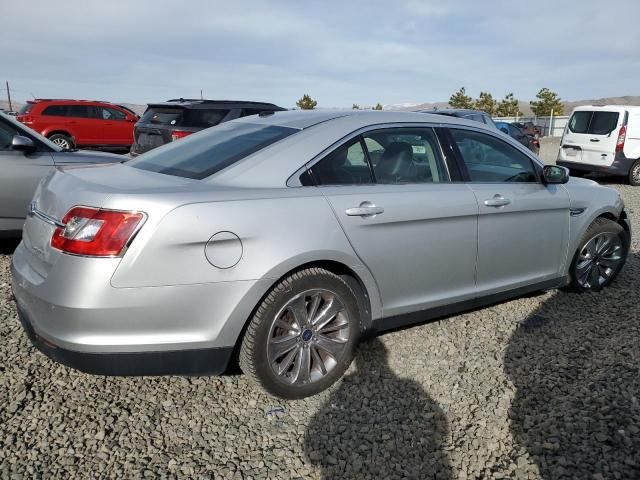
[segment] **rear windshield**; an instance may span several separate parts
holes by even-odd
[[[150,107],[144,114],[141,119],[141,123],[148,123],[158,125],[197,128],[208,128],[219,124],[228,114],[230,110],[220,109],[209,109],[173,108],[169,107],[165,108]]]
[[[32,103],[26,103],[20,108],[19,113],[20,115],[24,115],[29,113],[33,107],[34,104]]]
[[[569,129],[574,133],[579,133],[597,135],[607,135],[613,131],[616,127],[618,122],[619,116],[619,112],[595,111],[576,111],[572,116],[569,122]]]
[[[127,165],[146,170],[176,176],[195,179],[202,179],[214,174],[251,154],[288,136],[298,131],[292,128],[268,125],[259,125],[244,123],[223,123],[216,127],[196,134],[177,142],[173,142],[144,154],[128,162]]]

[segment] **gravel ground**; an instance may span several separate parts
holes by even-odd
[[[0,478],[150,478],[158,477],[263,479],[314,478],[451,478],[640,479],[640,329],[636,305],[640,282],[640,244],[635,239],[629,261],[616,283],[601,293],[584,295],[548,292],[381,336],[362,345],[358,356],[344,380],[322,395],[302,401],[282,402],[257,390],[241,375],[206,378],[106,378],[86,375],[53,363],[33,349],[18,324],[9,284],[9,255],[0,256]],[[640,190],[616,183],[636,221],[640,212]]]

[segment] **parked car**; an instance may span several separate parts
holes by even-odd
[[[536,154],[538,154],[540,147],[539,140],[532,135],[525,134],[521,129],[513,124],[505,122],[495,122],[496,127],[502,132],[508,135],[529,149]]]
[[[519,128],[524,134],[534,136],[537,140],[541,135],[541,128],[530,121],[526,122],[514,122],[513,125]]]
[[[240,117],[285,110],[285,109],[270,103],[242,101],[201,100],[180,98],[161,103],[149,104],[147,109],[135,126],[135,142],[131,149],[131,155],[136,156],[157,147],[185,137],[203,129],[211,127]]]
[[[625,263],[631,236],[628,217],[618,192],[585,179],[569,178],[566,168],[544,164],[528,150],[493,128],[459,118],[404,112],[337,111],[291,112],[242,118],[213,127],[122,164],[57,170],[38,188],[22,241],[12,258],[13,288],[21,321],[36,346],[53,359],[86,372],[108,375],[212,374],[223,372],[236,351],[243,371],[266,390],[283,398],[299,398],[321,392],[347,370],[359,339],[366,332],[379,332],[543,289],[566,287],[577,292],[597,291],[611,283]]]
[[[54,143],[23,125],[14,118],[0,112],[0,237],[19,237],[27,214],[29,204],[40,181],[58,166],[85,164],[102,164],[122,161],[122,156],[99,152],[75,151],[64,151]]]
[[[426,113],[451,116],[471,120],[485,124],[495,129],[495,124],[490,115],[483,111],[470,109],[435,109],[433,110],[420,110],[419,113]]]
[[[71,149],[81,147],[95,147],[105,149],[129,149],[133,142],[133,127],[138,118],[131,110],[118,105],[107,102],[82,100],[67,100],[37,99],[28,102],[22,107],[17,116],[18,120],[49,139],[63,149]]]
[[[596,106],[577,106],[573,111],[563,133],[556,164],[568,167],[574,176],[590,172],[596,172],[627,177],[630,184],[636,186],[640,185],[640,106],[626,106],[614,105]]]

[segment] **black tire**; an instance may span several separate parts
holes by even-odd
[[[72,138],[66,135],[57,133],[59,134],[54,134],[48,137],[51,141],[55,143],[59,146],[64,149],[71,149],[75,148],[75,146]]]
[[[640,158],[634,162],[629,171],[628,176],[628,181],[630,185],[635,186],[640,186]]]
[[[342,376],[351,363],[359,338],[361,327],[361,319],[356,294],[342,278],[326,270],[318,268],[308,268],[292,274],[275,285],[258,307],[250,321],[243,338],[239,356],[239,363],[242,370],[251,380],[273,395],[286,399],[298,399],[317,394],[330,386]],[[307,329],[302,328],[292,333],[290,329],[285,336],[289,339],[295,337],[298,346],[292,348],[288,353],[276,358],[282,359],[278,365],[282,366],[290,352],[296,360],[283,374],[278,374],[272,366],[269,348],[275,338],[284,338],[274,335],[284,330],[276,326],[277,319],[294,317],[282,317],[288,314],[287,306],[301,298],[307,315],[311,309],[311,300],[318,290],[329,292],[335,295],[342,307],[339,314],[335,314],[335,322],[348,322],[348,338],[341,341],[339,357],[327,356],[327,351],[319,348],[316,337],[325,336],[318,331],[313,331],[313,338],[303,342]],[[303,352],[310,358],[309,368],[318,377],[305,383],[297,382],[291,383],[292,376],[299,377],[295,372],[296,361],[302,364],[303,347],[308,349]],[[321,313],[323,304],[315,310]],[[321,352],[324,360],[319,358]],[[331,368],[326,367],[330,362]]]
[[[583,236],[574,257],[569,270],[570,281],[566,289],[573,292],[582,293],[593,291],[598,291],[607,286],[614,280],[621,270],[624,265],[629,249],[629,236],[622,226],[611,220],[599,217],[589,227]],[[602,282],[595,282],[591,285],[583,285],[579,280],[579,275],[578,266],[580,262],[584,261],[587,245],[591,240],[604,234],[610,234],[616,237],[620,240],[621,249],[619,252],[621,260],[608,274],[606,279]],[[607,269],[601,266],[597,261],[597,268]]]

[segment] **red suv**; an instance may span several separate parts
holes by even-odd
[[[70,149],[77,147],[92,147],[129,149],[133,142],[133,127],[139,117],[132,111],[124,107],[107,102],[82,100],[66,100],[36,99],[25,104],[18,113],[17,119],[34,130],[47,137],[56,144],[63,148]]]

